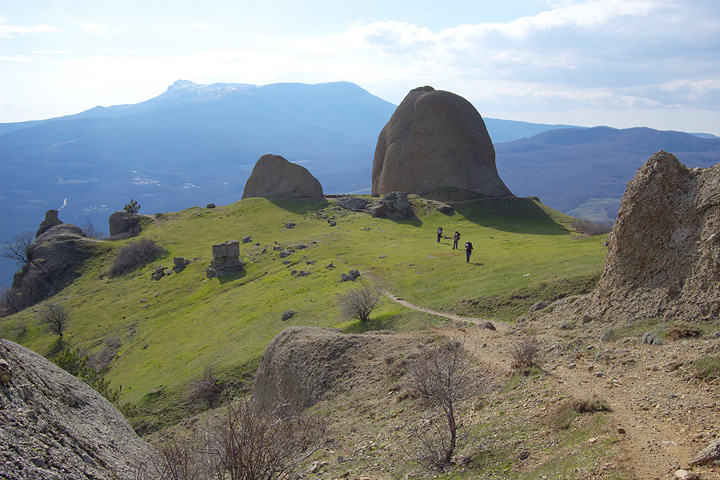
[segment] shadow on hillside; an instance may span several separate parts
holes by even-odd
[[[474,200],[453,202],[449,203],[452,207],[470,221],[479,225],[507,232],[546,235],[564,235],[570,233],[568,229],[558,223],[535,202],[529,198],[513,198],[489,198]]]
[[[401,225],[408,225],[416,227],[420,227],[423,225],[423,221],[415,215],[413,217],[405,218],[380,217],[376,217],[384,220],[388,220]]]
[[[220,277],[216,277],[221,285],[227,283],[244,278],[247,274],[246,270],[243,269],[243,270]]]
[[[309,212],[325,208],[330,205],[326,199],[322,198],[315,199],[305,198],[278,198],[274,197],[268,199],[272,204],[282,209],[295,214],[302,215]]]

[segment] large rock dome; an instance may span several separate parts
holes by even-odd
[[[262,156],[257,162],[245,186],[242,198],[255,197],[283,197],[306,198],[318,198],[323,197],[323,191],[320,183],[306,168],[290,162],[281,156],[269,154]]]
[[[385,194],[395,191],[421,194],[445,187],[453,187],[471,191],[490,197],[513,196],[499,176],[496,168],[494,148],[481,115],[467,100],[451,92],[436,90],[427,86],[412,90],[401,103],[379,135],[375,152],[372,175],[372,194]]]

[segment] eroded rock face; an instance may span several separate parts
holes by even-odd
[[[323,198],[323,191],[320,183],[306,168],[290,162],[281,156],[268,154],[262,156],[257,162],[245,186],[242,198],[261,197]]]
[[[87,239],[80,228],[71,224],[61,224],[52,227],[37,237],[27,251],[29,263],[15,274],[9,294],[17,309],[21,309],[33,304],[65,287],[77,277],[77,268],[85,261],[92,256],[92,248],[93,240]]]
[[[410,91],[379,135],[374,158],[372,176],[372,194],[385,194],[395,191],[421,194],[445,187],[454,187],[479,193],[489,197],[504,197],[513,195],[499,177],[496,166],[494,148],[482,118],[470,102],[455,94],[426,86]]]
[[[348,391],[364,381],[377,381],[386,369],[378,368],[377,362],[382,362],[385,354],[410,348],[415,342],[407,337],[379,332],[356,335],[344,334],[338,329],[314,327],[290,327],[276,336],[266,348],[257,372],[253,392],[253,399],[264,405],[272,405],[282,400],[297,408],[308,408],[330,395]]]
[[[61,479],[78,480],[133,479],[133,465],[149,456],[149,446],[136,435],[127,421],[108,401],[80,380],[26,348],[6,340],[0,340],[0,360],[4,361],[12,371],[12,380],[7,384],[0,384],[0,478],[31,480]]]
[[[596,289],[582,303],[575,302],[585,315],[610,321],[632,321],[653,318],[663,321],[690,321],[716,319],[720,316],[720,208],[720,164],[706,169],[688,169],[669,153],[659,150],[638,171],[635,177],[628,185],[622,201],[618,219],[608,239],[608,251],[605,269]]]

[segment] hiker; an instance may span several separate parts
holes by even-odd
[[[460,235],[458,231],[455,231],[455,232],[452,238],[453,238],[453,250],[456,249],[458,249],[458,244],[460,237]]]
[[[473,248],[472,243],[469,241],[468,240],[465,244],[466,258],[466,263],[469,263],[470,258]]]
[[[437,242],[439,243],[441,239],[443,233],[443,229],[440,225],[437,230]]]

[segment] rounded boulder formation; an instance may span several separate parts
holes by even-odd
[[[453,187],[478,193],[488,197],[504,197],[513,196],[498,174],[495,161],[495,151],[482,117],[467,99],[450,92],[437,90],[427,86],[412,90],[401,103],[379,135],[374,158],[372,176],[372,193],[383,195],[395,191],[422,194],[445,187]]]
[[[320,183],[306,168],[290,162],[281,156],[268,154],[262,156],[255,165],[251,174],[246,183],[242,198],[257,197],[302,198],[323,198],[323,191]]]

